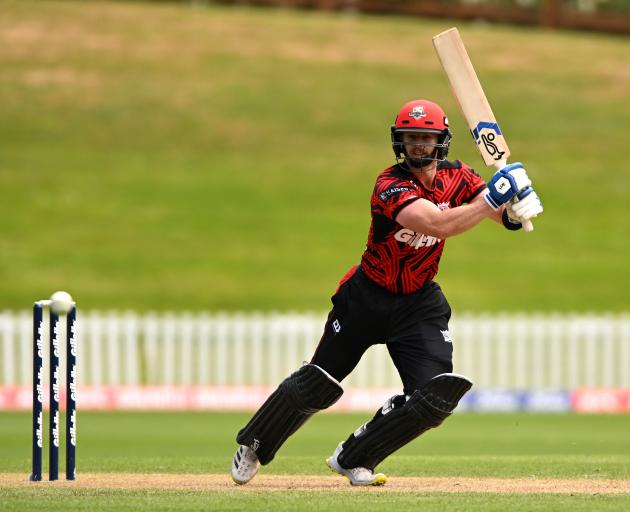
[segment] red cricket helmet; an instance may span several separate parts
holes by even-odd
[[[422,99],[408,102],[400,109],[394,123],[391,127],[391,137],[393,150],[397,159],[402,158],[415,167],[422,167],[435,160],[440,161],[445,159],[448,153],[452,136],[449,126],[448,119],[443,110],[437,103]],[[411,159],[408,155],[402,140],[402,133],[412,131],[438,134],[438,143],[434,145],[434,151],[431,158],[425,157],[421,159]]]

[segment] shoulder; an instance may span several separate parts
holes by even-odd
[[[453,205],[458,205],[472,201],[487,185],[481,176],[475,172],[474,168],[459,160],[454,161],[442,161],[438,166],[438,177],[436,180],[436,187],[443,191],[447,191]]]
[[[392,180],[408,180],[409,176],[407,172],[398,165],[393,165],[381,171],[377,177],[377,181]]]
[[[437,169],[439,170],[456,169],[460,169],[465,166],[467,165],[462,162],[463,161],[457,160],[443,160],[439,162],[438,161]]]
[[[451,161],[445,160],[438,163],[437,169],[445,174],[449,174],[455,176],[459,175],[472,178],[481,179],[481,177],[471,166],[466,163],[459,160],[455,160]]]
[[[469,172],[477,174],[471,166],[464,162],[460,160],[443,160],[438,163],[437,170],[443,170],[458,171],[466,173]]]
[[[391,194],[410,191],[417,189],[417,185],[408,173],[397,164],[382,171],[377,177],[374,189],[375,193],[389,192]]]

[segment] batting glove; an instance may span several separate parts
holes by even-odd
[[[498,210],[500,206],[511,200],[518,192],[530,187],[532,183],[521,163],[515,163],[506,166],[496,172],[487,184],[488,192],[484,197],[489,206],[494,210]]]
[[[531,187],[527,187],[526,189],[518,193],[507,205],[507,209],[509,217],[517,220],[522,223],[537,216],[538,215],[543,212],[543,206],[537,194]]]

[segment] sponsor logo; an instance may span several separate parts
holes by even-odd
[[[336,332],[334,333],[338,333],[341,331],[341,327],[340,323],[338,319],[335,319],[332,324],[333,330]]]
[[[385,201],[394,195],[396,195],[402,192],[406,192],[413,191],[414,189],[410,187],[392,187],[379,194],[379,198],[383,201]]]
[[[440,330],[445,342],[450,343],[452,343],[452,339],[449,330]]]
[[[254,438],[252,445],[250,446],[255,452],[260,446],[260,442],[258,439]]]
[[[52,438],[50,442],[51,442],[53,446],[58,447],[59,447],[59,413],[57,410],[53,415],[53,423]]]
[[[503,195],[504,194],[510,189],[510,183],[508,179],[504,177],[501,177],[495,184],[495,188],[499,193]]]
[[[37,446],[40,448],[44,447],[43,446],[43,413],[39,412],[37,416],[37,420],[36,421],[37,425],[36,428],[36,432]]]
[[[43,402],[43,366],[39,366],[37,370],[36,377],[36,386],[37,400],[41,405]]]
[[[59,322],[55,322],[53,326],[53,334],[54,334],[52,342],[53,352],[54,357],[58,358],[59,356],[59,347],[60,327]]]
[[[71,415],[71,420],[69,432],[70,433],[70,437],[69,441],[72,446],[76,446],[76,411],[73,411]]]
[[[72,322],[71,329],[71,336],[69,342],[71,351],[71,355],[76,357],[77,353],[76,346],[76,324]]]
[[[404,228],[395,233],[395,239],[398,241],[406,244],[417,249],[424,247],[429,247],[441,242],[441,239],[435,237],[417,233],[409,229]]]
[[[478,146],[479,145],[483,144],[486,152],[495,160],[499,161],[504,157],[505,153],[499,146],[501,142],[496,140],[498,135],[502,135],[499,125],[496,123],[481,121],[477,125],[471,132],[474,139]]]
[[[426,117],[427,114],[425,113],[424,108],[423,106],[416,106],[410,111],[408,115],[417,121],[421,118]]]
[[[76,401],[76,368],[73,367],[71,371],[69,384],[70,388],[70,396],[73,401]]]
[[[53,376],[53,380],[51,384],[52,390],[53,391],[52,398],[55,402],[59,402],[59,368],[58,366],[54,368]]]

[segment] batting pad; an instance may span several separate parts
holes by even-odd
[[[239,444],[251,447],[256,453],[261,464],[265,465],[272,461],[277,451],[287,439],[317,411],[330,407],[342,396],[343,390],[340,384],[331,376],[318,366],[311,364],[306,364],[284,380],[265,402],[250,421],[238,434],[236,440]]]
[[[424,386],[415,391],[402,406],[399,400],[391,400],[387,408],[381,408],[372,420],[354,433],[344,442],[342,450],[337,459],[340,465],[347,469],[358,467],[364,467],[372,470],[389,455],[430,429],[438,426],[452,413],[459,401],[472,386],[472,382],[465,377],[450,372],[435,377]]]

